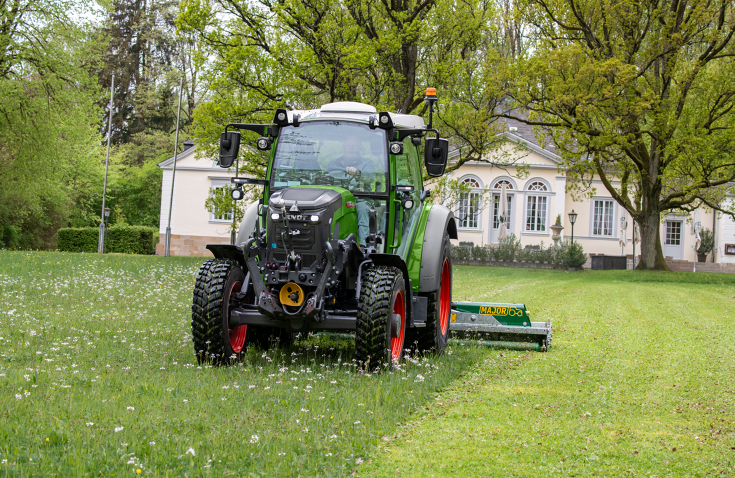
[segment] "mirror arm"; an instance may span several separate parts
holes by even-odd
[[[423,129],[394,129],[391,135],[394,141],[402,141],[405,137],[415,135],[419,135],[423,136],[427,133],[436,133],[438,139],[439,135],[439,131],[434,128],[425,128]]]
[[[231,123],[226,125],[225,132],[227,132],[230,127],[234,129],[251,131],[257,133],[261,136],[266,136],[277,137],[279,133],[279,126],[275,125],[255,124]]]

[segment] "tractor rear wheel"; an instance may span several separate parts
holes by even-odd
[[[355,357],[358,363],[365,369],[369,370],[386,364],[390,366],[401,359],[405,342],[406,324],[406,296],[405,283],[402,273],[394,267],[378,267],[367,270],[362,284],[357,315],[355,347]]]
[[[448,235],[445,231],[444,236],[441,261],[442,267],[438,290],[423,294],[427,299],[427,310],[426,327],[409,329],[411,333],[407,341],[407,345],[416,347],[419,352],[434,352],[439,354],[444,353],[447,343],[450,316],[451,312],[452,284],[452,269],[451,248]]]
[[[245,325],[229,328],[229,317],[231,308],[239,306],[241,301],[235,299],[235,294],[240,292],[246,276],[237,262],[227,259],[213,259],[205,262],[198,273],[194,289],[192,309],[192,334],[197,362],[204,363],[225,364],[242,359],[247,344],[258,331],[256,327]]]

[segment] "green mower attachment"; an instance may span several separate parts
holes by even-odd
[[[468,302],[453,302],[451,309],[450,330],[454,338],[468,338],[479,339],[484,345],[501,348],[515,348],[539,350],[545,352],[550,348],[552,337],[552,327],[551,320],[544,322],[531,322],[525,304],[488,303]]]

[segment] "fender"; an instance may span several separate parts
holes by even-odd
[[[421,264],[419,286],[419,292],[433,292],[439,289],[439,283],[441,275],[442,261],[442,249],[445,230],[451,239],[458,239],[457,228],[454,216],[451,210],[442,205],[433,205],[429,214],[425,231],[422,249]]]
[[[244,214],[236,239],[235,244],[243,248],[246,242],[255,228],[258,215],[260,202],[256,201],[249,205]]]

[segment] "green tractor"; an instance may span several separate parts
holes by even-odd
[[[197,361],[221,364],[237,361],[251,343],[265,349],[275,342],[289,342],[295,333],[318,331],[355,333],[355,358],[363,368],[373,368],[399,361],[407,348],[442,353],[446,348],[452,314],[452,264],[449,239],[457,239],[457,227],[452,211],[429,201],[430,192],[423,184],[422,163],[431,178],[443,175],[448,157],[448,143],[431,124],[436,91],[428,89],[426,99],[429,105],[429,125],[420,116],[382,112],[369,105],[352,102],[329,103],[316,110],[298,111],[277,110],[272,124],[228,124],[221,136],[219,166],[229,168],[237,161],[241,129],[258,133],[257,149],[271,152],[265,179],[233,177],[232,199],[243,199],[245,184],[263,185],[263,198],[247,207],[234,245],[207,245],[215,258],[205,262],[197,275],[192,306],[192,333]]]

